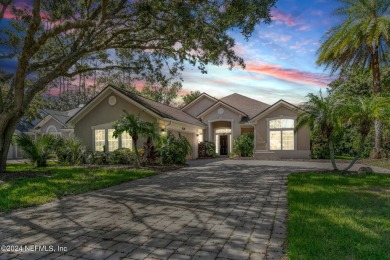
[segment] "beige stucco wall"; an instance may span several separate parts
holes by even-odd
[[[46,134],[48,129],[50,126],[54,126],[57,130],[57,132],[61,132],[60,129],[62,128],[62,124],[61,124],[56,120],[52,118],[50,119],[39,129],[41,134]]]
[[[255,125],[255,150],[260,151],[268,151],[268,144],[267,119],[276,118],[282,118],[282,116],[288,118],[292,118],[296,119],[298,112],[284,105],[282,105],[277,108],[268,114],[264,117],[258,120]],[[268,155],[267,159],[288,158],[310,158],[310,132],[308,127],[304,127],[296,132],[296,150],[290,151],[271,151],[278,155]],[[262,156],[266,156],[265,154]]]
[[[253,127],[247,128],[241,127],[241,135],[246,134],[254,134],[254,129]]]
[[[211,137],[209,141],[215,142],[214,131],[215,128],[225,126],[230,126],[230,122],[231,123],[232,131],[233,138],[239,137],[241,133],[241,128],[239,123],[241,119],[239,114],[222,105],[218,105],[212,110],[206,114],[202,116],[202,122],[209,126],[211,126]],[[204,132],[205,136],[206,141],[209,134],[209,129],[207,128]],[[219,107],[224,109],[224,113],[220,115],[219,113],[218,115],[218,111]],[[225,121],[227,122],[222,122]]]
[[[112,128],[111,122],[112,123],[119,120],[124,113],[123,110],[124,110],[132,114],[138,115],[140,113],[140,118],[145,121],[156,122],[156,118],[155,118],[140,108],[130,103],[114,93],[112,93],[107,96],[100,102],[80,120],[75,124],[74,133],[76,137],[80,138],[85,145],[89,148],[93,149],[93,127],[101,125],[108,124],[104,129]],[[108,100],[110,96],[115,96],[117,101],[114,106],[109,105]],[[138,142],[138,148],[142,148],[144,140],[140,138]]]
[[[184,108],[183,111],[195,117],[196,117],[204,111],[215,103],[215,101],[210,99],[210,98],[203,96],[194,104],[190,105],[188,108]]]

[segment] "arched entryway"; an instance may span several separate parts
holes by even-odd
[[[233,148],[232,125],[231,121],[216,121],[210,123],[210,140],[213,140],[216,146],[216,151],[217,155],[228,155],[232,152]]]

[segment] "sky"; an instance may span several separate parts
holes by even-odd
[[[236,67],[231,70],[226,66],[207,66],[208,74],[203,74],[196,68],[188,66],[183,73],[183,88],[182,93],[199,90],[218,98],[234,93],[238,93],[261,101],[270,104],[282,99],[295,104],[305,102],[307,93],[318,93],[321,89],[325,89],[331,80],[329,72],[316,65],[317,53],[322,38],[328,29],[337,23],[337,18],[331,14],[339,5],[336,0],[279,0],[271,12],[273,22],[269,25],[263,24],[257,25],[251,37],[246,41],[238,31],[233,30],[228,33],[236,40],[235,52],[245,59],[246,69]],[[9,71],[16,67],[14,61],[1,61],[0,68]]]

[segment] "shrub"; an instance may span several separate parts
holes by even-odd
[[[136,157],[135,152],[132,151],[128,148],[121,148],[119,149],[118,149],[109,154],[108,161],[109,164],[131,164],[131,165],[135,164],[136,160]]]
[[[61,136],[58,136],[56,139],[55,153],[56,153],[58,160],[59,163],[65,165],[72,165],[77,164],[84,163],[86,159],[86,148],[81,142],[78,138],[74,138],[74,137],[69,138]]]
[[[190,154],[192,150],[191,145],[186,138],[179,133],[179,137],[175,138],[171,132],[168,132],[167,135],[163,136],[161,139],[160,154],[161,152],[162,162],[164,164],[186,164],[186,156]]]
[[[47,161],[54,149],[55,143],[55,136],[47,134],[38,137],[34,140],[31,136],[24,134],[16,136],[15,141],[17,144],[23,151],[26,157],[39,167],[43,167],[47,166]]]
[[[216,156],[216,147],[214,143],[213,142],[205,141],[200,143],[199,142],[198,149],[198,157],[203,158],[215,158]]]
[[[233,148],[235,152],[236,153],[242,157],[249,157],[253,156],[254,142],[254,135],[252,134],[244,134],[239,137],[234,139],[233,142]]]
[[[104,152],[100,151],[96,151],[98,152],[93,152],[89,161],[93,164],[104,165],[109,163],[108,154]]]

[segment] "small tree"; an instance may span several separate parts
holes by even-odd
[[[253,156],[254,144],[254,135],[252,134],[244,134],[239,137],[234,139],[233,141],[233,145],[234,151],[240,155],[242,157],[249,157]]]
[[[47,161],[51,153],[53,152],[55,143],[55,136],[47,134],[42,135],[35,140],[30,136],[25,134],[20,134],[22,135],[16,136],[15,140],[17,144],[23,151],[26,157],[32,161],[38,167],[43,167],[47,166]]]
[[[124,111],[125,115],[123,115],[121,119],[114,123],[113,128],[114,126],[114,131],[113,135],[116,139],[124,132],[128,133],[131,137],[133,141],[134,145],[134,151],[136,155],[136,166],[138,167],[140,164],[140,157],[138,149],[138,145],[137,143],[140,136],[154,139],[158,139],[158,128],[157,124],[149,122],[144,121],[140,119],[140,115],[136,116],[132,114],[130,114],[126,111]]]
[[[337,112],[338,116],[348,123],[357,128],[361,139],[359,145],[359,149],[354,158],[348,167],[343,170],[346,171],[350,169],[360,157],[364,149],[366,139],[375,121],[379,120],[383,122],[388,122],[390,118],[390,99],[382,97],[376,96],[372,96],[370,97],[359,97],[352,100],[351,98],[340,100],[339,104],[341,104],[337,108]]]
[[[321,91],[318,97],[312,93],[308,94],[309,101],[304,105],[304,112],[300,113],[297,120],[296,131],[306,125],[308,125],[312,131],[318,132],[328,143],[330,154],[330,158],[334,169],[337,170],[338,169],[335,161],[334,147],[333,140],[336,133],[340,125],[340,119],[336,116],[334,108],[335,108],[334,100],[329,97],[324,98]]]

